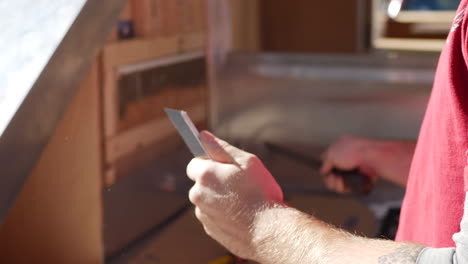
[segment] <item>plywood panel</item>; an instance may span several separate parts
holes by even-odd
[[[262,0],[261,5],[261,14],[262,22],[261,27],[263,48],[268,51],[297,52],[320,52],[333,53],[338,52],[343,53],[356,52],[361,48],[359,42],[363,41],[361,32],[367,11],[363,1],[370,2],[366,0],[330,1],[314,0],[296,0],[292,1],[272,0]]]
[[[232,45],[234,50],[239,51],[258,51],[260,48],[260,0],[230,0],[231,15],[232,23]]]
[[[161,0],[130,0],[132,6],[134,21],[135,32],[137,37],[150,38],[157,36],[161,36],[162,22],[163,11],[160,5]]]
[[[104,129],[106,137],[111,137],[116,135],[118,131],[118,109],[119,95],[117,89],[117,81],[118,75],[116,71],[118,67],[157,59],[163,57],[190,52],[203,50],[204,44],[204,33],[198,33],[188,34],[180,36],[152,39],[141,39],[112,43],[105,46],[103,50],[103,96],[104,104],[103,108],[104,114]]]
[[[205,102],[203,94],[200,92],[206,89],[205,80],[205,61],[203,57],[199,57],[184,59],[179,62],[169,62],[171,58],[177,59],[179,56],[168,57],[166,63],[162,60],[155,60],[154,63],[162,63],[156,67],[144,66],[142,70],[127,74],[122,74],[119,79],[118,83],[119,105],[119,112],[118,133],[122,133],[129,129],[145,124],[146,122],[166,116],[163,110],[164,107],[179,109],[184,109],[198,103]]]
[[[93,69],[72,101],[64,117],[24,187],[0,231],[0,263],[102,263],[103,257],[101,215],[101,155],[99,129],[98,102],[98,75],[97,64]]]

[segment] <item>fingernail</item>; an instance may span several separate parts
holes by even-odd
[[[201,132],[200,133],[200,139],[202,142],[203,143],[208,145],[212,147],[218,146],[217,145],[217,143],[215,139],[215,136],[209,132],[205,130]]]

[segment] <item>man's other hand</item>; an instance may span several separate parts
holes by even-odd
[[[187,176],[195,182],[189,193],[189,199],[196,207],[196,216],[203,225],[206,233],[223,245],[233,253],[242,258],[255,259],[256,238],[254,236],[256,215],[265,210],[283,204],[283,194],[281,189],[270,173],[255,155],[245,152],[227,143],[204,131],[200,134],[200,138],[205,148],[213,160],[197,158],[193,159],[187,167]]]
[[[349,193],[350,189],[343,180],[344,179],[333,173],[334,168],[345,171],[349,171],[357,169],[366,176],[370,177],[372,181],[375,181],[377,175],[369,156],[376,143],[374,140],[358,137],[346,136],[340,138],[332,144],[330,146],[322,156],[323,161],[323,165],[321,169],[321,173],[324,177],[325,185],[331,190],[340,193]]]
[[[343,179],[333,174],[333,169],[346,170],[351,170],[358,169],[363,174],[369,177],[373,182],[379,178],[383,178],[399,185],[406,186],[407,179],[413,154],[415,149],[415,141],[399,140],[377,140],[358,137],[346,136],[340,138],[331,145],[322,156],[323,162],[321,173],[324,177],[325,183],[328,188],[339,193],[345,193],[349,192],[349,187],[345,185]]]

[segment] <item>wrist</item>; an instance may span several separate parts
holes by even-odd
[[[295,209],[282,204],[274,204],[257,213],[252,230],[252,244],[255,253],[252,260],[262,263],[281,263],[285,264],[294,263],[328,263],[327,261],[321,262],[309,261],[312,260],[327,260],[330,252],[328,246],[332,242],[342,241],[343,233],[325,223],[314,218]]]
[[[284,204],[278,203],[273,203],[263,208],[256,213],[251,230],[252,234],[252,244],[255,253],[254,260],[261,263],[269,263],[269,259],[271,258],[271,250],[279,251],[280,249],[277,243],[279,237],[281,237],[282,229],[281,223],[286,221],[299,213],[298,211]]]
[[[383,178],[398,184],[405,186],[411,163],[412,157],[414,151],[415,143],[410,141],[403,141],[389,140],[385,141],[379,140],[369,140],[365,153],[365,157],[366,161],[364,163],[368,166],[362,171],[370,176]],[[369,169],[369,173],[365,171]]]
[[[363,140],[361,149],[362,157],[360,169],[363,173],[371,177],[375,178],[379,173],[379,163],[382,158],[381,156],[384,145],[382,141],[371,139],[361,139]]]

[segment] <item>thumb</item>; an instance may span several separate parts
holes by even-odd
[[[218,162],[230,164],[238,164],[237,159],[238,161],[241,156],[245,155],[245,152],[216,137],[208,131],[202,131],[200,134],[200,139],[208,154],[213,160]]]

